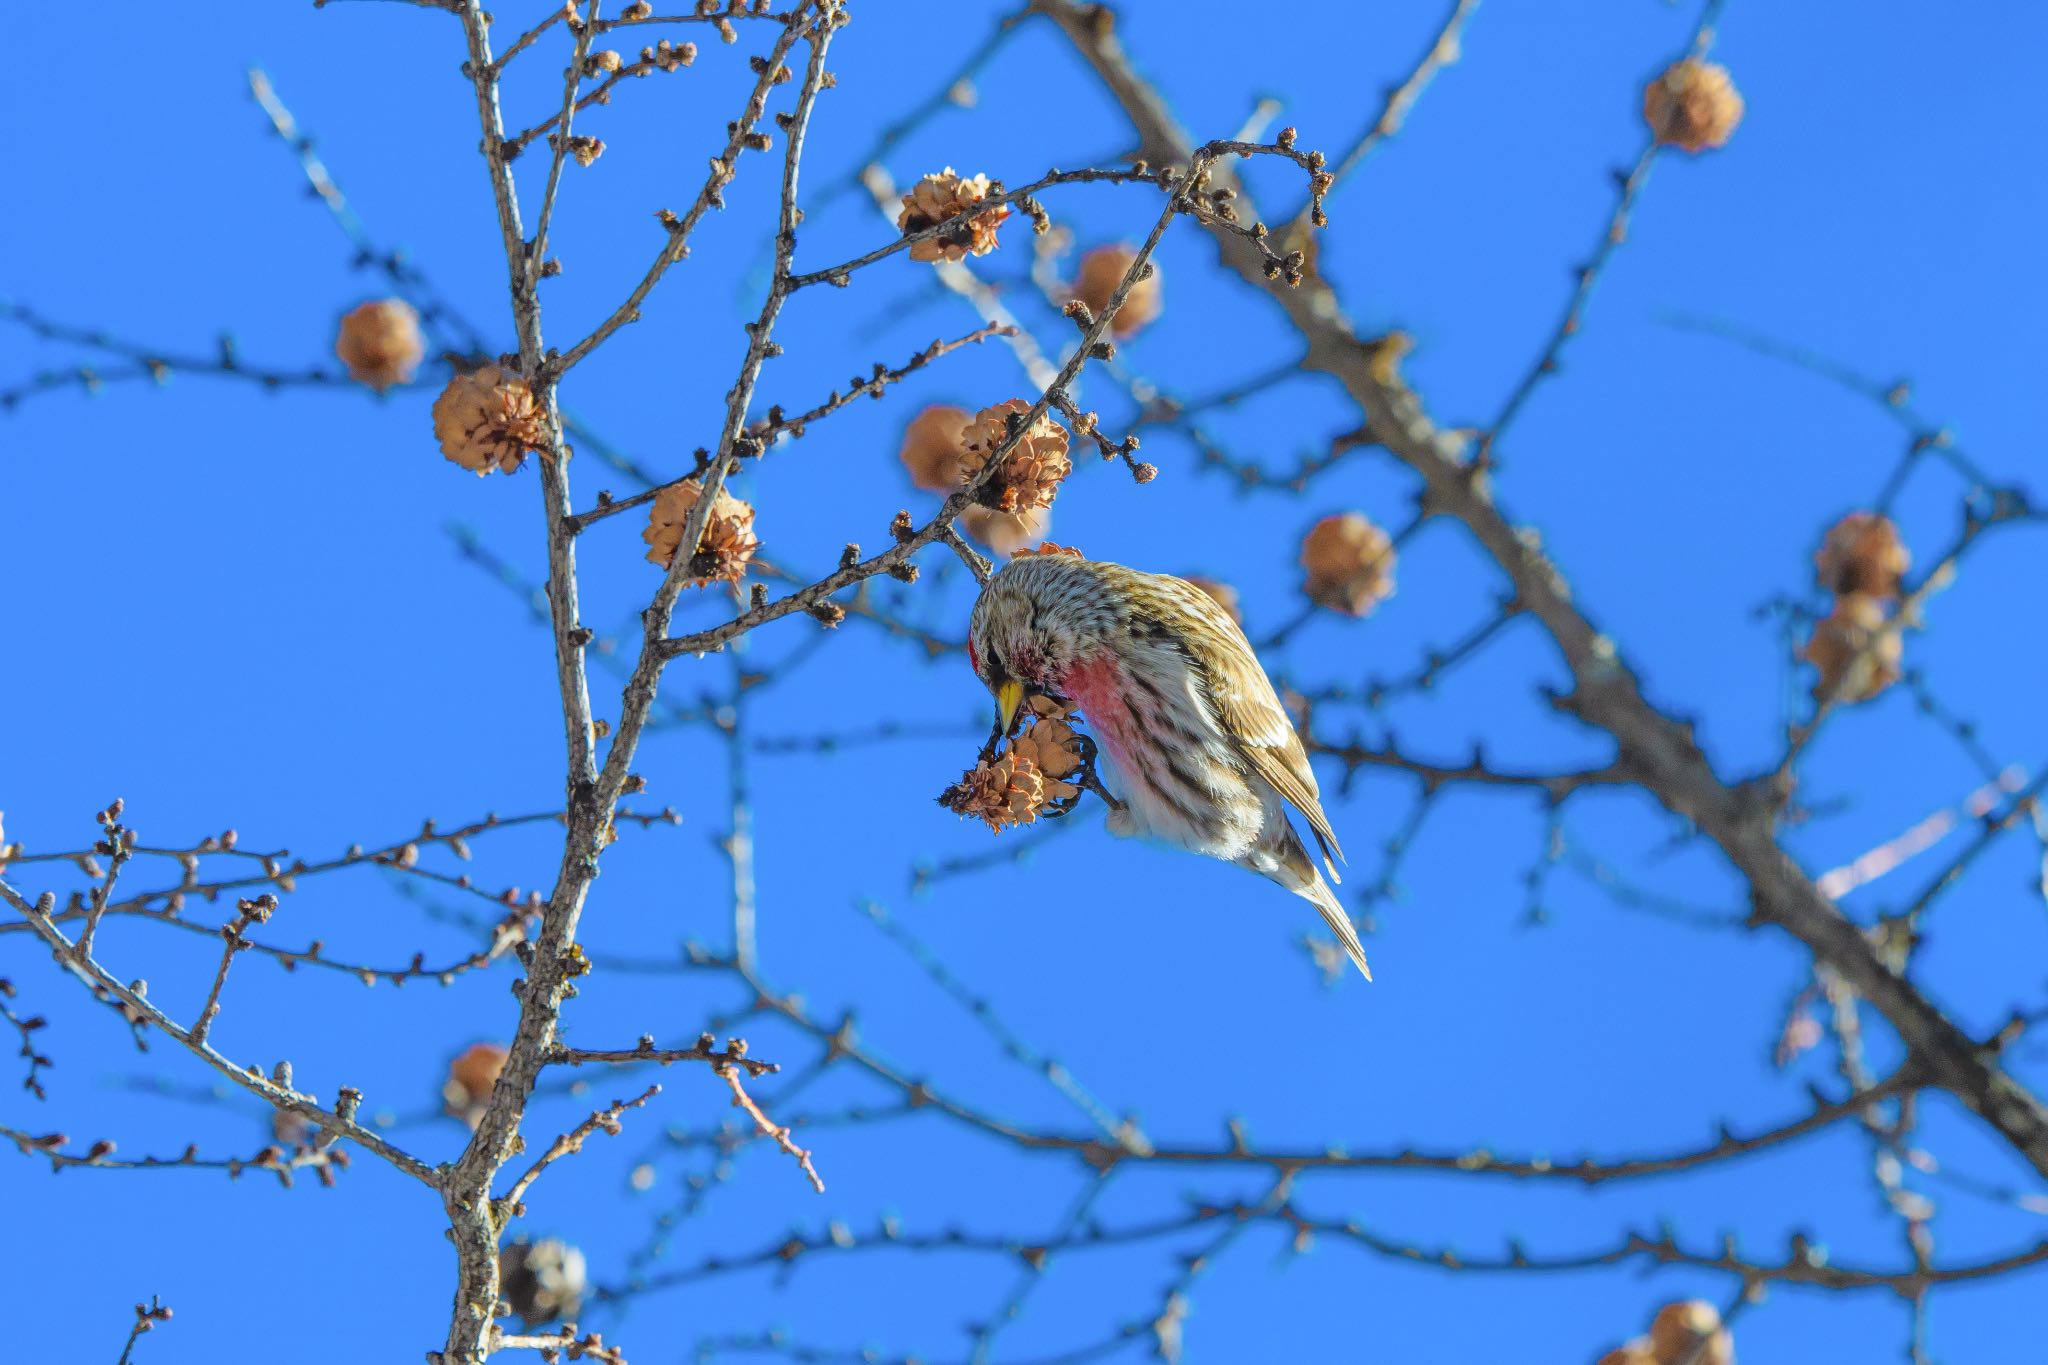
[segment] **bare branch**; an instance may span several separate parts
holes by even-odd
[[[119,1002],[128,1012],[183,1045],[222,1076],[280,1110],[299,1117],[335,1135],[351,1139],[422,1182],[437,1189],[442,1181],[437,1171],[353,1120],[353,1113],[361,1098],[348,1091],[332,1112],[289,1086],[289,1066],[280,1066],[281,1079],[266,1078],[259,1068],[238,1066],[160,1010],[135,988],[119,982],[88,956],[51,921],[48,906],[29,903],[4,881],[0,881],[0,899],[25,916],[37,935],[50,947],[57,961],[102,999]]]
[[[1433,40],[1406,77],[1388,90],[1383,106],[1374,121],[1337,161],[1332,173],[1335,184],[1340,184],[1382,144],[1398,134],[1412,109],[1439,72],[1460,58],[1463,29],[1478,7],[1479,0],[1454,0],[1452,8]],[[1305,215],[1294,226],[1304,230],[1308,226]]]
[[[723,189],[732,182],[741,154],[750,147],[758,122],[766,115],[767,100],[776,72],[800,36],[800,26],[792,18],[785,26],[768,56],[742,113],[732,124],[724,150],[712,158],[710,174],[689,209],[679,217],[665,210],[658,214],[667,238],[639,283],[613,312],[588,335],[550,363],[552,376],[559,378],[585,358],[621,327],[639,319],[641,305],[673,264],[687,256],[691,234],[706,212],[724,206]],[[799,7],[798,16],[808,12],[809,5]]]
[[[523,1205],[524,1195],[547,1167],[563,1157],[580,1152],[589,1136],[601,1129],[614,1137],[621,1131],[621,1117],[628,1108],[640,1108],[661,1091],[660,1084],[653,1084],[635,1098],[615,1101],[609,1107],[594,1112],[575,1128],[557,1138],[526,1173],[514,1183],[505,1196],[505,1202],[516,1210]]]
[[[171,1308],[162,1304],[155,1295],[147,1305],[135,1304],[135,1319],[116,1365],[129,1365],[136,1345],[141,1336],[152,1330],[161,1323],[169,1321],[173,1316]]]
[[[714,1071],[726,1081],[733,1094],[733,1104],[745,1111],[754,1122],[759,1132],[774,1141],[779,1148],[794,1159],[817,1192],[824,1193],[825,1185],[812,1162],[810,1150],[800,1147],[792,1140],[790,1127],[775,1124],[745,1089],[740,1077],[741,1066],[731,1062],[714,1062]]]
[[[894,369],[876,363],[869,377],[854,376],[845,392],[834,391],[824,401],[796,416],[787,416],[780,407],[771,407],[763,424],[746,432],[748,446],[761,454],[783,433],[800,439],[811,425],[864,397],[879,399],[885,390],[946,355],[992,337],[1013,335],[1015,328],[1005,324],[990,323],[951,341],[938,339]],[[648,504],[663,490],[704,474],[712,461],[708,452],[703,452],[690,474],[657,485],[625,499],[613,499],[601,492],[595,507],[570,519],[571,529],[577,533],[614,514]]]

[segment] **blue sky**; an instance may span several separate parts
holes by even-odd
[[[1324,987],[1296,944],[1312,917],[1234,869],[1108,839],[1091,810],[1023,859],[924,882],[918,868],[1007,847],[928,799],[972,757],[988,705],[965,664],[850,621],[818,651],[801,616],[750,641],[745,667],[802,663],[747,701],[764,975],[879,1053],[992,1114],[1085,1132],[1086,1119],[981,1031],[858,907],[868,899],[905,927],[1037,1050],[1161,1142],[1220,1143],[1228,1114],[1261,1143],[1602,1157],[1685,1148],[1792,1119],[1812,1081],[1840,1093],[1825,1050],[1777,1070],[1770,1056],[1808,956],[1787,939],[1737,928],[1698,929],[1619,904],[1573,866],[1587,857],[1677,901],[1740,916],[1742,887],[1638,793],[1575,797],[1561,815],[1566,857],[1531,888],[1551,844],[1544,811],[1518,793],[1448,791],[1427,812],[1372,913],[1375,984]],[[1799,695],[1774,599],[1813,605],[1810,554],[1841,513],[1870,504],[1910,434],[1893,411],[1820,377],[1669,320],[1703,316],[1809,348],[1876,381],[1911,380],[1912,407],[1996,478],[2038,480],[2048,338],[2032,96],[2048,15],[2012,1],[1798,5],[1730,0],[1717,42],[1749,113],[1725,151],[1659,163],[1561,372],[1501,444],[1498,489],[1640,672],[1648,695],[1697,721],[1702,746],[1726,775],[1769,765]],[[94,811],[118,794],[147,843],[236,828],[247,846],[323,854],[560,801],[559,720],[547,636],[455,528],[519,580],[544,574],[533,474],[477,480],[432,447],[431,387],[277,392],[203,373],[27,396],[0,419],[0,541],[11,641],[0,811],[30,851],[84,847]],[[396,245],[495,346],[509,346],[502,267],[458,36],[448,17],[401,4],[225,5],[207,21],[134,0],[95,10],[105,55],[4,95],[23,140],[0,223],[0,295],[154,350],[209,355],[225,329],[252,363],[327,364],[335,319],[384,290],[362,269],[249,98],[245,69],[261,63],[373,235]],[[1405,371],[1445,423],[1482,425],[1545,339],[1636,151],[1640,83],[1687,42],[1696,13],[1660,3],[1490,3],[1402,133],[1333,197],[1322,260],[1360,326],[1417,339]],[[140,1359],[414,1359],[445,1329],[453,1266],[425,1191],[361,1157],[336,1191],[254,1175],[70,1172],[0,1161],[17,1295],[79,1355],[112,1359],[131,1303],[159,1293],[177,1309]],[[524,1230],[571,1238],[606,1285],[770,1246],[839,1221],[1048,1238],[1092,1178],[1062,1154],[1028,1155],[929,1115],[817,1130],[814,1196],[785,1159],[758,1145],[687,1219],[656,1235],[708,1158],[665,1137],[729,1114],[710,1076],[677,1070],[623,1133],[538,1186]],[[1637,1330],[1670,1297],[1728,1299],[1726,1277],[1637,1267],[1548,1275],[1453,1273],[1323,1241],[1303,1256],[1270,1226],[1250,1229],[1195,1286],[1184,1358],[1459,1362],[1494,1356],[1583,1362]],[[1760,1260],[1800,1229],[1855,1264],[1906,1265],[1853,1126],[1699,1174],[1586,1190],[1397,1173],[1304,1177],[1300,1203],[1317,1215],[1471,1258],[1604,1250],[1666,1219],[1688,1247],[1728,1234]],[[690,940],[723,947],[731,877],[726,746],[695,725],[652,736],[642,759],[680,825],[627,833],[584,921],[599,970],[567,1018],[581,1046],[625,1045],[643,1032],[684,1040],[747,1003],[727,979],[634,971]],[[1240,5],[1130,2],[1124,41],[1200,136],[1230,134],[1266,95],[1308,146],[1340,149],[1376,111],[1448,7],[1437,0],[1254,15]],[[702,1339],[786,1326],[796,1340],[962,1360],[1019,1277],[1014,1258],[888,1250],[822,1254],[606,1305],[584,1316],[641,1362],[689,1360]],[[1270,632],[1295,615],[1301,533],[1331,511],[1359,509],[1388,526],[1405,521],[1413,482],[1388,457],[1360,450],[1296,496],[1205,473],[1185,439],[1148,432],[1159,477],[1083,465],[1062,492],[1054,536],[1095,557],[1228,579]],[[459,1150],[463,1132],[432,1116],[442,1071],[513,1020],[510,962],[443,990],[242,963],[215,1037],[226,1051],[365,1093],[432,1160]],[[577,373],[564,397],[575,414],[646,468],[679,473],[716,425],[767,266],[771,196],[763,161],[749,166],[644,317]],[[565,270],[545,297],[551,341],[601,318],[645,268],[660,207],[684,208],[748,78],[741,53],[706,43],[696,67],[624,88],[580,129],[609,149],[573,171],[556,223]],[[133,1050],[125,1031],[20,936],[0,935],[17,1012],[46,1015],[50,1098],[0,1100],[0,1125],[113,1139],[123,1154],[247,1154],[266,1120],[178,1052]],[[903,507],[929,511],[894,460],[900,424],[927,404],[1029,396],[999,345],[955,355],[878,403],[862,403],[749,472],[765,554],[820,573]],[[989,32],[1003,6],[915,0],[857,6],[811,137],[800,267],[836,262],[884,238],[872,207],[847,186],[880,126],[914,106]],[[2048,763],[2033,584],[2040,541],[2003,532],[1979,548],[1907,644],[1908,661],[1998,764]],[[1025,25],[958,110],[950,108],[885,158],[899,182],[946,163],[1018,182],[1128,146],[1128,127],[1049,26]],[[1846,861],[1983,780],[1964,748],[1901,688],[1834,721],[1801,769],[1814,817],[1787,837],[1815,871]],[[1518,621],[1437,689],[1331,715],[1332,732],[1530,769],[1604,761],[1600,738],[1554,716],[1539,691],[1564,673],[1534,624]],[[1977,863],[1932,919],[1915,977],[1967,1029],[2040,1006],[2048,972],[2038,846],[2018,832]],[[1314,619],[1267,660],[1306,686],[1406,676],[1485,620],[1502,584],[1454,526],[1431,524],[1405,548],[1397,597],[1366,621]],[[762,402],[800,404],[977,323],[900,256],[787,313]],[[1194,396],[1258,375],[1295,354],[1274,310],[1211,269],[1211,248],[1187,224],[1160,255],[1168,311],[1121,351],[1130,370]],[[1210,1231],[1054,1257],[992,1359],[1036,1360],[1156,1311],[1185,1254]],[[473,935],[432,915],[448,903],[365,869],[286,898],[280,941],[322,938],[337,957],[470,951]],[[1747,1365],[1904,1357],[1907,1314],[1884,1295],[1779,1291],[1746,1312],[1737,1340]],[[1321,380],[1302,377],[1212,417],[1208,428],[1236,456],[1280,468],[1324,448],[1350,412]],[[1943,1365],[2003,1359],[2037,1331],[2041,1270],[1936,1296],[1931,1338]],[[586,618],[629,646],[655,571],[642,561],[636,517],[583,539]],[[1187,1206],[1259,1197],[1258,1171],[1121,1172],[1093,1216],[1118,1228]],[[203,1000],[215,949],[135,923],[109,926],[104,954],[189,1015]],[[1941,1260],[1970,1261],[2048,1237],[2048,1219],[1925,1182]],[[1331,803],[1355,896],[1416,809],[1401,774],[1366,774]],[[1947,1171],[2037,1195],[2028,1172],[1939,1096],[1922,1101],[1920,1139]],[[1083,245],[1141,235],[1158,210],[1143,189],[1081,188],[1046,197]],[[1965,486],[1923,460],[1894,510],[1921,564],[1953,536]],[[493,887],[543,885],[554,864],[544,831],[478,839],[470,872]],[[958,638],[972,593],[936,554],[903,616]],[[1049,343],[1067,325],[1031,293],[1020,221],[983,266]],[[0,388],[94,359],[0,322]],[[767,1102],[780,1113],[829,1112],[893,1097],[841,1068]],[[536,1104],[530,1136],[568,1127],[642,1077],[582,1077],[590,1088]],[[528,54],[507,85],[515,121],[559,98],[554,50]],[[81,54],[73,15],[33,6],[15,18],[22,52]],[[1908,899],[1962,836],[1846,902],[1864,919]],[[724,693],[734,656],[682,662],[667,694],[683,708]],[[757,1054],[793,1063],[815,1050],[785,1026],[743,1026]],[[890,743],[787,753],[776,741],[905,726]],[[573,469],[579,500],[633,489],[594,457]],[[1299,187],[1266,167],[1251,178],[1276,217]],[[1117,422],[1118,386],[1099,373],[1082,395]],[[2048,1087],[2048,1048],[2015,1067]]]

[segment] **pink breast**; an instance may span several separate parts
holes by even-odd
[[[1117,767],[1127,767],[1122,760],[1137,738],[1133,718],[1125,699],[1126,691],[1120,666],[1112,655],[1091,656],[1071,665],[1058,682],[1059,691],[1081,710],[1100,743]]]

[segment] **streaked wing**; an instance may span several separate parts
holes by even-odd
[[[1341,860],[1344,856],[1321,804],[1317,782],[1303,745],[1242,629],[1208,594],[1176,577],[1150,574],[1164,597],[1209,628],[1210,648],[1197,650],[1196,662],[1218,720],[1237,742],[1240,754],[1257,775],[1266,781],[1307,820],[1329,862],[1332,855]]]

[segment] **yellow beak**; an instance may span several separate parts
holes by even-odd
[[[1009,732],[1024,695],[1024,685],[1013,678],[1000,683],[996,693],[999,711],[1000,729],[1004,735]]]

